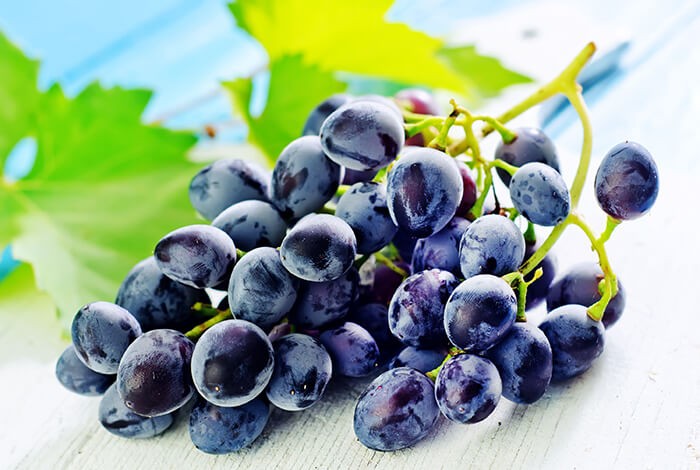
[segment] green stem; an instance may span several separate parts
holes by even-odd
[[[351,186],[349,185],[339,185],[338,189],[336,191],[335,195],[338,197],[340,197],[344,195]]]
[[[336,209],[335,205],[331,203],[328,203],[322,207],[318,212],[319,213],[326,214],[335,215],[335,211]]]
[[[219,312],[217,315],[202,323],[194,327],[185,333],[185,336],[191,340],[196,342],[206,330],[219,323],[228,319],[235,318],[232,314],[230,309]]]
[[[426,376],[434,382],[435,382],[440,370],[447,361],[457,355],[462,354],[465,352],[455,347],[451,347],[440,365],[434,369],[426,373]]]
[[[620,225],[621,221],[612,217],[608,215],[607,218],[606,227],[604,231],[598,239],[598,243],[604,244],[609,240],[614,230]]]
[[[492,185],[493,180],[493,176],[490,168],[486,167],[485,170],[485,177],[484,186],[482,189],[480,194],[470,212],[471,215],[476,218],[480,217],[482,215],[483,207],[485,200]]]
[[[456,120],[459,116],[459,112],[455,109],[453,109],[449,116],[445,119],[438,135],[429,143],[428,147],[437,149],[443,152],[447,146],[447,139],[450,128],[453,126]]]
[[[518,169],[518,167],[511,165],[504,161],[500,159],[495,159],[489,163],[489,167],[493,168],[494,167],[502,169],[507,172],[512,176]]]
[[[239,260],[244,256],[245,256],[247,252],[244,251],[237,248],[236,249],[237,260]]]
[[[586,105],[581,94],[580,88],[577,84],[572,83],[571,87],[564,93],[576,111],[580,119],[583,130],[583,140],[581,152],[581,156],[575,177],[570,192],[571,204],[572,210],[576,209],[584,186],[590,164],[592,149],[592,128]]]
[[[517,138],[517,134],[507,128],[500,122],[496,119],[492,117],[479,115],[480,116],[474,116],[474,120],[482,121],[494,128],[500,134],[502,139],[505,144],[510,144]]]
[[[404,129],[408,137],[411,137],[419,133],[428,128],[433,127],[441,127],[444,123],[445,119],[441,117],[428,117],[422,121],[414,123],[404,125]]]
[[[528,283],[525,282],[523,278],[521,278],[518,283],[518,308],[517,312],[516,321],[521,322],[526,322],[527,320],[525,311],[526,306]]]
[[[355,268],[359,270],[364,264],[364,263],[368,261],[371,256],[372,255],[362,255],[361,257],[356,260],[355,260],[353,264]]]
[[[197,314],[202,317],[208,318],[213,317],[221,312],[210,304],[200,302],[196,302],[192,307],[192,310]]]
[[[524,238],[526,243],[528,244],[532,244],[536,243],[536,234],[534,224],[528,221],[527,228],[524,234]]]
[[[396,265],[393,261],[386,256],[380,252],[374,253],[376,261],[386,266],[391,270],[404,278],[408,277],[410,274],[400,267]]]

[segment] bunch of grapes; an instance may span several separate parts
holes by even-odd
[[[625,294],[608,260],[604,244],[621,221],[635,219],[650,210],[658,191],[658,172],[652,157],[639,143],[621,142],[604,157],[595,179],[595,195],[609,219],[605,230],[597,237],[576,211],[590,159],[590,124],[574,77],[594,50],[590,44],[558,78],[499,118],[476,115],[452,102],[452,113],[441,118],[431,94],[407,89],[393,98],[334,95],[313,109],[300,136],[282,151],[271,174],[242,160],[219,160],[197,173],[188,190],[194,208],[212,224],[187,225],[166,235],[155,246],[154,255],[137,264],[122,283],[114,303],[97,301],[80,308],[72,323],[72,340],[55,367],[60,382],[72,391],[87,395],[103,394],[98,416],[104,428],[121,437],[151,437],[167,430],[179,409],[189,412],[189,431],[194,446],[207,453],[234,452],[252,443],[265,428],[272,406],[289,411],[305,410],[321,399],[332,376],[364,377],[380,373],[357,399],[353,429],[362,445],[385,452],[411,446],[428,434],[441,415],[457,423],[476,423],[489,417],[502,397],[524,405],[540,400],[551,381],[565,380],[587,371],[604,349],[606,329],[614,325],[624,310]],[[553,93],[565,93],[580,114],[584,129],[584,143],[578,171],[570,188],[561,177],[555,146],[541,130],[532,128],[507,129],[506,122]],[[581,227],[599,259],[558,273],[549,251],[567,226]],[[501,138],[493,160],[482,155],[479,140],[495,130]],[[496,177],[509,188],[512,207],[502,205],[492,192]],[[527,311],[545,302],[549,312],[538,326],[527,321]],[[536,241],[534,226],[553,227],[546,240]]]

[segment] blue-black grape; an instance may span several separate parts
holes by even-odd
[[[392,334],[389,326],[388,313],[388,309],[385,304],[377,303],[369,303],[353,308],[348,318],[350,321],[359,325],[366,329],[375,340],[382,354],[384,347],[393,347],[398,341]]]
[[[277,407],[288,411],[298,411],[308,408],[320,400],[332,375],[332,362],[328,353],[321,343],[316,339],[306,335],[295,333],[283,337],[273,343],[273,347],[275,351],[274,369],[266,391],[267,398]]]
[[[321,282],[314,282],[302,281],[298,293],[297,300],[290,314],[290,321],[296,326],[307,329],[315,329],[324,327],[333,322],[341,319],[346,316],[357,297],[359,277],[356,268],[352,268],[338,278],[331,281]]]
[[[280,212],[284,218],[296,220],[319,209],[334,196],[341,179],[341,167],[327,157],[317,136],[304,136],[293,141],[283,150],[276,162],[272,175],[270,187],[270,199]]]
[[[362,182],[370,182],[377,174],[379,170],[365,170],[367,171],[353,170],[345,167],[341,184],[346,185],[351,185]]]
[[[493,214],[480,217],[470,224],[463,236],[460,245],[460,265],[462,273],[466,279],[479,274],[489,274],[500,276],[517,270],[524,258],[525,250],[525,243],[523,235],[515,224],[509,218],[498,215]]]
[[[555,255],[550,250],[532,272],[542,267],[542,275],[532,283],[528,285],[526,300],[526,309],[531,309],[536,307],[542,303],[548,296],[550,285],[555,276],[557,263]],[[525,260],[533,255],[540,245],[539,243],[526,243]]]
[[[598,202],[602,209],[613,218],[620,220],[630,220],[638,218],[648,212],[657,198],[659,186],[657,166],[650,153],[644,147],[637,143],[628,141],[618,144],[607,153],[597,171],[595,179],[595,191]]]
[[[262,169],[248,162],[238,159],[226,159],[214,162],[199,172],[193,179],[189,188],[189,198],[195,209],[206,219],[212,220],[220,213],[231,205],[241,201],[250,199],[267,200],[269,175]]]
[[[147,331],[158,328],[189,329],[196,320],[192,317],[192,306],[196,303],[210,303],[210,298],[204,290],[191,287],[173,280],[163,274],[158,267],[154,257],[150,257],[136,264],[128,274],[120,286],[116,298],[115,303],[129,311],[140,324],[143,331]]]
[[[323,332],[320,337],[321,342],[325,347],[332,359],[334,373],[350,377],[362,377],[368,375],[378,367],[379,351],[376,341],[363,327],[351,322],[346,322],[339,327]]]
[[[502,383],[497,369],[488,359],[469,354],[461,354],[450,359],[441,367],[435,382],[435,398],[442,414],[452,421],[463,424],[480,422],[491,414],[499,402],[502,390]]]
[[[353,101],[356,102],[360,102],[365,101],[369,102],[382,104],[389,108],[403,124],[403,113],[401,109],[395,100],[382,95],[376,94],[364,94],[356,97]]]
[[[389,368],[408,367],[419,371],[425,373],[429,372],[441,365],[448,352],[446,348],[428,349],[422,349],[411,346],[406,346],[389,364]]]
[[[406,262],[410,262],[412,258],[415,247],[419,238],[410,234],[406,231],[399,229],[392,240],[393,245],[396,247],[402,260]]]
[[[241,258],[234,268],[229,283],[228,298],[231,309],[238,318],[252,322],[264,329],[269,329],[277,323],[290,312],[297,298],[297,290],[300,282],[286,270],[281,261],[279,252],[273,248],[267,247],[261,247],[251,251]]]
[[[422,238],[427,237],[440,230],[452,219],[461,200],[463,192],[463,184],[455,161],[445,153],[429,148],[417,148],[403,155],[394,165],[389,174],[387,185],[387,195],[388,207],[392,218],[398,227],[411,235]]]
[[[106,430],[115,435],[126,438],[148,438],[156,436],[166,431],[172,424],[174,419],[172,414],[165,414],[160,416],[150,417],[141,416],[135,413],[126,406],[119,395],[115,384],[108,388],[100,402],[98,411],[99,421]]]
[[[605,340],[604,336],[605,330],[603,323],[592,320],[587,314],[585,306],[568,304],[557,308],[547,314],[539,327],[544,332],[552,348],[553,362],[552,380],[564,380],[580,374],[589,369],[596,358],[603,352]]]
[[[470,224],[468,220],[458,217],[454,217],[443,229],[427,238],[419,239],[415,247],[412,259],[412,272],[416,273],[428,269],[439,269],[451,272],[453,275],[461,277],[461,273],[459,251],[461,239],[464,233]]]
[[[371,449],[383,451],[393,451],[414,445],[429,433],[437,421],[439,414],[439,410],[434,397],[433,384],[424,374],[406,367],[388,370],[372,381],[359,397],[354,412],[354,432],[362,444]]]
[[[558,157],[554,145],[547,135],[542,130],[535,128],[518,128],[514,130],[517,135],[516,139],[509,144],[505,144],[501,141],[498,145],[495,152],[495,158],[503,160],[511,165],[518,167],[531,162],[538,162],[546,164],[558,171],[560,170]],[[503,169],[497,169],[497,172],[502,181],[508,186],[511,180],[510,174]]]
[[[318,104],[309,114],[303,128],[302,135],[311,135],[318,136],[320,132],[321,127],[328,116],[341,106],[348,103],[353,99],[352,96],[345,94],[335,94]]]
[[[228,235],[218,228],[207,225],[190,225],[178,229],[168,234],[159,241],[155,249],[155,259],[158,266],[165,275],[176,281],[196,288],[215,287],[227,282],[236,261],[236,251],[234,243]]]
[[[385,265],[381,264],[375,267],[373,275],[373,280],[371,284],[361,295],[361,300],[365,303],[380,303],[388,306],[395,291],[404,280],[403,276]],[[410,272],[410,265],[402,261],[394,261],[396,266],[408,273]]]
[[[539,328],[527,323],[517,323],[512,326],[507,335],[487,352],[488,357],[498,369],[502,381],[504,397],[516,403],[525,404],[533,403],[541,398],[550,382],[552,375],[552,349],[546,336]]]
[[[72,344],[71,343],[64,351],[58,359],[55,370],[56,377],[65,388],[75,393],[88,396],[95,396],[102,395],[115,380],[115,376],[98,373],[87,367],[78,357]]]
[[[120,396],[128,408],[140,415],[153,417],[167,414],[181,407],[190,399],[194,392],[190,372],[190,365],[194,344],[179,331],[165,329],[158,329],[144,333],[131,344],[122,357],[117,373],[117,388]]]
[[[93,302],[82,307],[76,314],[72,322],[71,331],[72,338],[76,353],[86,366],[95,371],[104,374],[115,374],[124,353],[128,347],[142,332],[141,328],[137,320],[125,309],[115,304],[107,302]]]
[[[445,307],[444,320],[445,330],[450,341],[459,348],[471,352],[483,351],[490,347],[504,337],[515,321],[517,310],[517,300],[512,288],[501,278],[486,274],[472,277],[459,284],[452,293]]]
[[[229,407],[240,406],[254,399],[266,388],[272,374],[274,361],[273,348],[266,334],[255,324],[242,320],[227,320],[217,324],[205,331],[196,344],[192,357],[192,378],[199,393],[208,401],[219,406]]]
[[[510,195],[515,208],[528,220],[535,224],[545,226],[553,226],[559,224],[568,216],[570,209],[570,198],[568,189],[564,180],[558,171],[543,163],[534,162],[526,164],[519,168],[513,176],[510,183]]]
[[[256,399],[239,407],[219,407],[200,398],[190,412],[189,427],[189,432],[192,442],[200,451],[211,454],[224,454],[238,451],[250,445],[262,432],[267,424],[270,413],[270,406],[261,399]]]
[[[473,178],[467,165],[460,161],[456,161],[463,184],[463,194],[455,214],[461,217],[466,217],[474,205],[477,199],[477,190],[476,183]]]
[[[280,250],[281,260],[286,269],[296,276],[307,281],[320,282],[333,280],[339,278],[352,266],[356,253],[357,242],[351,227],[340,218],[327,214],[310,214],[295,224],[283,241]]]
[[[402,118],[388,105],[373,101],[362,100],[349,103],[339,108],[328,117],[321,128],[320,135],[322,145],[328,157],[337,163],[351,169],[358,170],[371,170],[385,167],[396,158],[404,144],[404,134]]]
[[[549,292],[547,296],[547,309],[551,311],[563,305],[572,304],[578,304],[588,307],[600,300],[601,296],[599,289],[599,284],[604,278],[603,273],[599,265],[593,262],[583,262],[573,266],[556,278],[549,287]],[[618,291],[608,304],[603,315],[602,321],[606,329],[610,327],[619,320],[624,310],[626,302],[626,295],[622,285],[618,279],[617,283]]]
[[[361,254],[370,254],[377,251],[389,243],[397,232],[398,228],[392,220],[387,206],[386,187],[382,184],[373,182],[358,183],[349,188],[345,194],[340,198],[336,207],[335,215],[348,223],[353,230],[357,240],[357,252]]]
[[[237,203],[231,206],[218,215],[212,222],[212,226],[219,228],[229,235],[238,249],[249,251],[259,247],[278,247],[286,233],[287,225],[273,205],[264,201],[249,200]]]
[[[459,282],[451,272],[434,269],[421,272],[406,278],[396,290],[389,307],[389,326],[393,334],[405,344],[418,347],[428,347],[445,343],[444,314],[445,304]]]

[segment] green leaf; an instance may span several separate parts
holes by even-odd
[[[120,282],[133,265],[150,254],[158,240],[169,231],[193,221],[194,214],[187,197],[188,183],[199,168],[186,159],[186,152],[195,142],[195,136],[143,124],[140,118],[152,94],[142,90],[106,89],[92,84],[73,99],[68,99],[57,85],[44,93],[36,92],[37,68],[29,76],[27,62],[18,59],[16,50],[4,38],[0,43],[0,69],[10,82],[18,84],[23,80],[34,87],[34,92],[1,94],[0,109],[23,109],[23,127],[8,132],[0,123],[0,142],[6,142],[2,159],[19,138],[29,135],[36,137],[38,148],[35,165],[27,177],[11,184],[0,175],[0,241],[13,243],[13,256],[32,265],[38,287],[49,294],[66,320],[83,304],[95,300],[113,300]]]
[[[443,47],[437,52],[437,56],[451,69],[460,75],[466,83],[463,91],[468,98],[483,98],[495,96],[503,89],[512,85],[533,82],[530,78],[517,72],[505,68],[498,59],[480,55],[474,46],[462,46],[458,47]]]
[[[335,78],[332,73],[326,72],[317,66],[306,64],[300,55],[282,57],[273,61],[270,66],[270,80],[266,106],[261,115],[254,118],[250,113],[249,106],[253,86],[251,78],[244,78],[222,84],[231,96],[233,105],[238,114],[242,116],[249,128],[249,140],[259,146],[268,157],[271,167],[285,146],[300,136],[306,119],[311,110],[320,102],[335,93],[343,91],[346,86]],[[289,84],[300,84],[295,89]]]

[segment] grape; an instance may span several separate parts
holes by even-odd
[[[556,258],[550,250],[536,267],[534,271],[542,267],[542,275],[532,283],[528,285],[526,300],[526,309],[532,309],[536,307],[547,298],[549,291],[550,285],[556,273]],[[541,244],[535,243],[526,243],[525,259],[529,259],[536,251]]]
[[[445,306],[444,319],[445,330],[449,339],[454,345],[463,350],[476,352],[485,350],[503,338],[514,323],[517,312],[517,302],[515,294],[507,282],[496,276],[486,274],[475,276],[464,281],[455,288]]]
[[[403,276],[385,265],[377,265],[374,271],[374,278],[371,286],[369,292],[365,293],[362,300],[366,303],[380,303],[388,306],[395,291],[404,280]],[[406,272],[410,272],[410,266],[402,261],[396,261],[395,265]]]
[[[341,184],[346,185],[352,185],[361,182],[370,182],[377,174],[379,170],[369,170],[365,171],[355,170],[345,168]]]
[[[282,263],[289,272],[304,280],[318,282],[334,280],[340,277],[352,266],[356,253],[356,238],[350,226],[340,218],[326,214],[311,214],[298,222],[288,233],[282,243],[280,253]]]
[[[405,261],[409,262],[412,258],[415,247],[419,238],[410,234],[406,231],[403,230],[399,229],[392,240],[392,242],[398,251],[401,258]]]
[[[139,323],[143,331],[160,328],[189,329],[193,324],[192,306],[196,303],[209,303],[210,299],[206,292],[177,282],[164,275],[157,266],[155,258],[151,256],[137,264],[128,274],[120,286],[115,303],[129,311]]]
[[[309,336],[301,334],[290,334],[276,341],[273,345],[275,351],[274,370],[266,392],[268,398],[276,407],[289,411],[298,411],[308,408],[320,400],[331,377],[332,371],[332,364],[330,356],[318,340]]]
[[[190,363],[194,346],[192,342],[181,333],[174,330],[158,329],[144,333],[131,344],[122,357],[117,373],[117,387],[120,396],[127,407],[139,415],[153,417],[167,414],[183,406],[191,397],[194,391],[190,374]]]
[[[436,268],[450,272],[456,276],[461,276],[459,252],[460,244],[463,235],[470,223],[468,220],[458,217],[454,217],[442,230],[424,239],[419,239],[413,252],[412,265],[412,272],[419,272],[423,270]]]
[[[297,291],[300,282],[283,267],[278,250],[268,247],[261,247],[248,252],[235,266],[230,279],[228,294],[231,309],[240,319],[252,322],[264,329],[269,329],[277,323],[290,312],[297,298]]]
[[[559,161],[554,145],[547,135],[541,130],[536,128],[519,128],[514,130],[517,136],[511,143],[506,144],[501,141],[498,145],[495,152],[495,158],[500,159],[511,165],[518,167],[531,162],[538,162],[546,164],[558,171],[559,171]],[[506,186],[510,185],[511,178],[510,174],[504,170],[498,168],[497,173]]]
[[[403,124],[403,113],[401,109],[397,103],[392,99],[385,96],[380,95],[376,94],[365,94],[357,97],[353,102],[366,102],[377,103],[382,104],[389,108]]]
[[[88,367],[96,372],[103,374],[115,374],[122,356],[128,347],[142,332],[139,323],[128,311],[117,305],[107,302],[95,302],[83,306],[77,313],[72,321],[71,334],[75,351],[82,362]]]
[[[172,424],[174,420],[172,413],[154,417],[149,417],[141,416],[135,413],[126,406],[119,395],[116,384],[114,384],[107,389],[100,402],[98,411],[99,421],[106,430],[117,436],[127,438],[148,438],[156,436],[166,431]]]
[[[612,148],[606,155],[597,171],[595,179],[595,187],[596,197],[601,208],[612,217],[619,220],[630,220],[638,218],[648,212],[657,198],[659,186],[657,165],[648,150],[636,143],[627,141],[619,144]]]
[[[341,167],[326,156],[318,136],[304,136],[293,141],[284,149],[278,158],[273,171],[270,188],[270,199],[285,219],[291,219],[295,220],[320,209],[334,196],[341,179]]]
[[[541,398],[550,382],[552,375],[552,350],[545,334],[535,326],[527,323],[516,323],[502,340],[490,349],[487,354],[488,358],[494,363],[498,370],[503,384],[503,396],[516,403],[523,404],[529,404],[533,403]]]
[[[348,190],[340,199],[336,207],[335,215],[349,224],[355,234],[357,241],[357,252],[361,254],[370,254],[377,251],[389,243],[397,232],[398,228],[391,219],[387,205],[385,186],[378,183],[370,182],[368,183],[358,183],[352,186]]]
[[[546,336],[551,346],[553,358],[552,380],[564,380],[580,374],[590,368],[594,360],[603,352],[605,327],[602,322],[593,321],[587,314],[585,306],[568,304],[557,308],[550,312],[539,326]]]
[[[359,397],[354,412],[354,432],[362,444],[371,449],[383,451],[393,451],[414,445],[429,433],[437,421],[440,412],[435,401],[432,382],[426,376],[415,370],[402,367],[387,371],[372,381]]]
[[[513,176],[510,185],[510,195],[515,207],[526,219],[535,224],[545,226],[559,225],[568,215],[570,210],[570,198],[568,189],[565,182],[558,171],[543,163],[534,162],[523,165]]]
[[[233,242],[227,234],[218,228],[206,225],[190,225],[178,229],[168,234],[159,241],[155,249],[155,260],[160,270],[167,276],[176,281],[196,288],[217,287],[228,280],[236,260],[236,250]]]
[[[434,115],[438,115],[441,113],[439,107],[432,94],[425,90],[416,88],[410,88],[399,91],[394,97],[401,102],[404,102],[408,104],[407,108],[411,112],[419,114]]]
[[[353,98],[349,95],[343,94],[336,94],[331,96],[316,106],[309,114],[303,128],[302,135],[311,135],[318,136],[322,125],[329,115],[333,113],[337,109],[343,105],[350,102]]]
[[[265,389],[272,375],[274,360],[273,348],[267,336],[257,325],[243,320],[227,320],[217,324],[205,331],[196,344],[192,357],[192,377],[196,388],[206,400],[218,406],[231,407],[240,406],[251,401]]]
[[[75,393],[88,396],[95,396],[102,395],[115,380],[114,375],[107,375],[96,372],[86,366],[78,357],[72,344],[71,343],[64,351],[58,359],[55,370],[56,377],[65,388]]]
[[[396,158],[404,143],[404,134],[402,118],[390,106],[372,101],[363,100],[349,103],[339,108],[328,117],[321,128],[320,135],[323,148],[330,159],[341,165],[354,170],[371,170],[385,167]]]
[[[267,424],[270,413],[270,406],[261,399],[256,399],[242,406],[233,408],[220,407],[210,403],[200,398],[190,412],[189,432],[192,442],[200,451],[211,454],[224,454],[237,451],[250,445],[262,432]]]
[[[349,377],[363,377],[375,370],[378,365],[379,351],[376,341],[363,327],[351,322],[346,322],[338,328],[323,332],[320,337],[321,343],[325,346],[333,361],[333,370],[341,375]]]
[[[461,354],[450,359],[443,365],[438,374],[435,384],[435,397],[440,410],[444,416],[452,421],[463,424],[480,422],[490,415],[498,404],[502,390],[502,385],[497,368],[488,359],[469,354]]]
[[[264,201],[250,200],[237,203],[226,209],[212,221],[212,226],[219,228],[228,234],[234,242],[235,246],[244,251],[249,251],[259,247],[278,247],[286,233],[287,225],[274,206]]]
[[[524,259],[525,249],[524,237],[516,225],[509,218],[493,214],[480,217],[470,224],[463,236],[460,245],[460,265],[462,273],[466,279],[479,274],[491,274],[499,276],[516,271]]]
[[[273,344],[277,340],[287,335],[292,333],[292,326],[289,322],[284,322],[276,325],[272,328],[268,334],[268,338]]]
[[[550,311],[563,305],[572,304],[577,304],[589,307],[601,299],[599,284],[604,278],[602,270],[597,263],[585,262],[573,266],[563,273],[551,284],[547,298],[547,307]],[[618,321],[624,310],[626,302],[626,296],[622,284],[617,280],[618,292],[610,301],[605,310],[602,321],[606,329]]]
[[[458,161],[456,163],[458,167],[463,186],[463,192],[462,197],[456,210],[456,215],[464,217],[467,216],[477,200],[477,190],[476,183],[472,177],[469,169],[465,163]]]
[[[218,160],[200,171],[193,179],[189,188],[189,198],[194,208],[207,220],[212,220],[225,209],[231,205],[241,201],[250,199],[267,200],[268,185],[269,177],[264,170],[254,165],[239,159]]]
[[[351,268],[337,279],[325,282],[310,282],[302,281],[297,300],[290,316],[290,321],[301,328],[314,329],[323,327],[346,316],[357,297],[359,276],[356,268]]]
[[[364,304],[353,309],[349,316],[349,320],[359,325],[368,331],[375,340],[381,352],[386,347],[392,347],[397,341],[390,331],[388,317],[388,310],[386,304],[376,303]]]
[[[389,364],[389,368],[392,369],[405,366],[419,371],[425,373],[429,372],[441,365],[447,354],[446,348],[432,349],[421,349],[410,346],[406,346]]]
[[[445,303],[459,283],[455,276],[446,271],[434,269],[415,274],[407,278],[396,290],[389,307],[389,326],[393,334],[405,344],[418,347],[426,347],[445,343],[444,316]]]
[[[389,174],[387,186],[388,207],[392,218],[398,227],[414,236],[424,238],[442,229],[453,217],[462,197],[463,191],[462,180],[454,160],[443,152],[429,148],[418,148],[404,155],[395,164]]]

